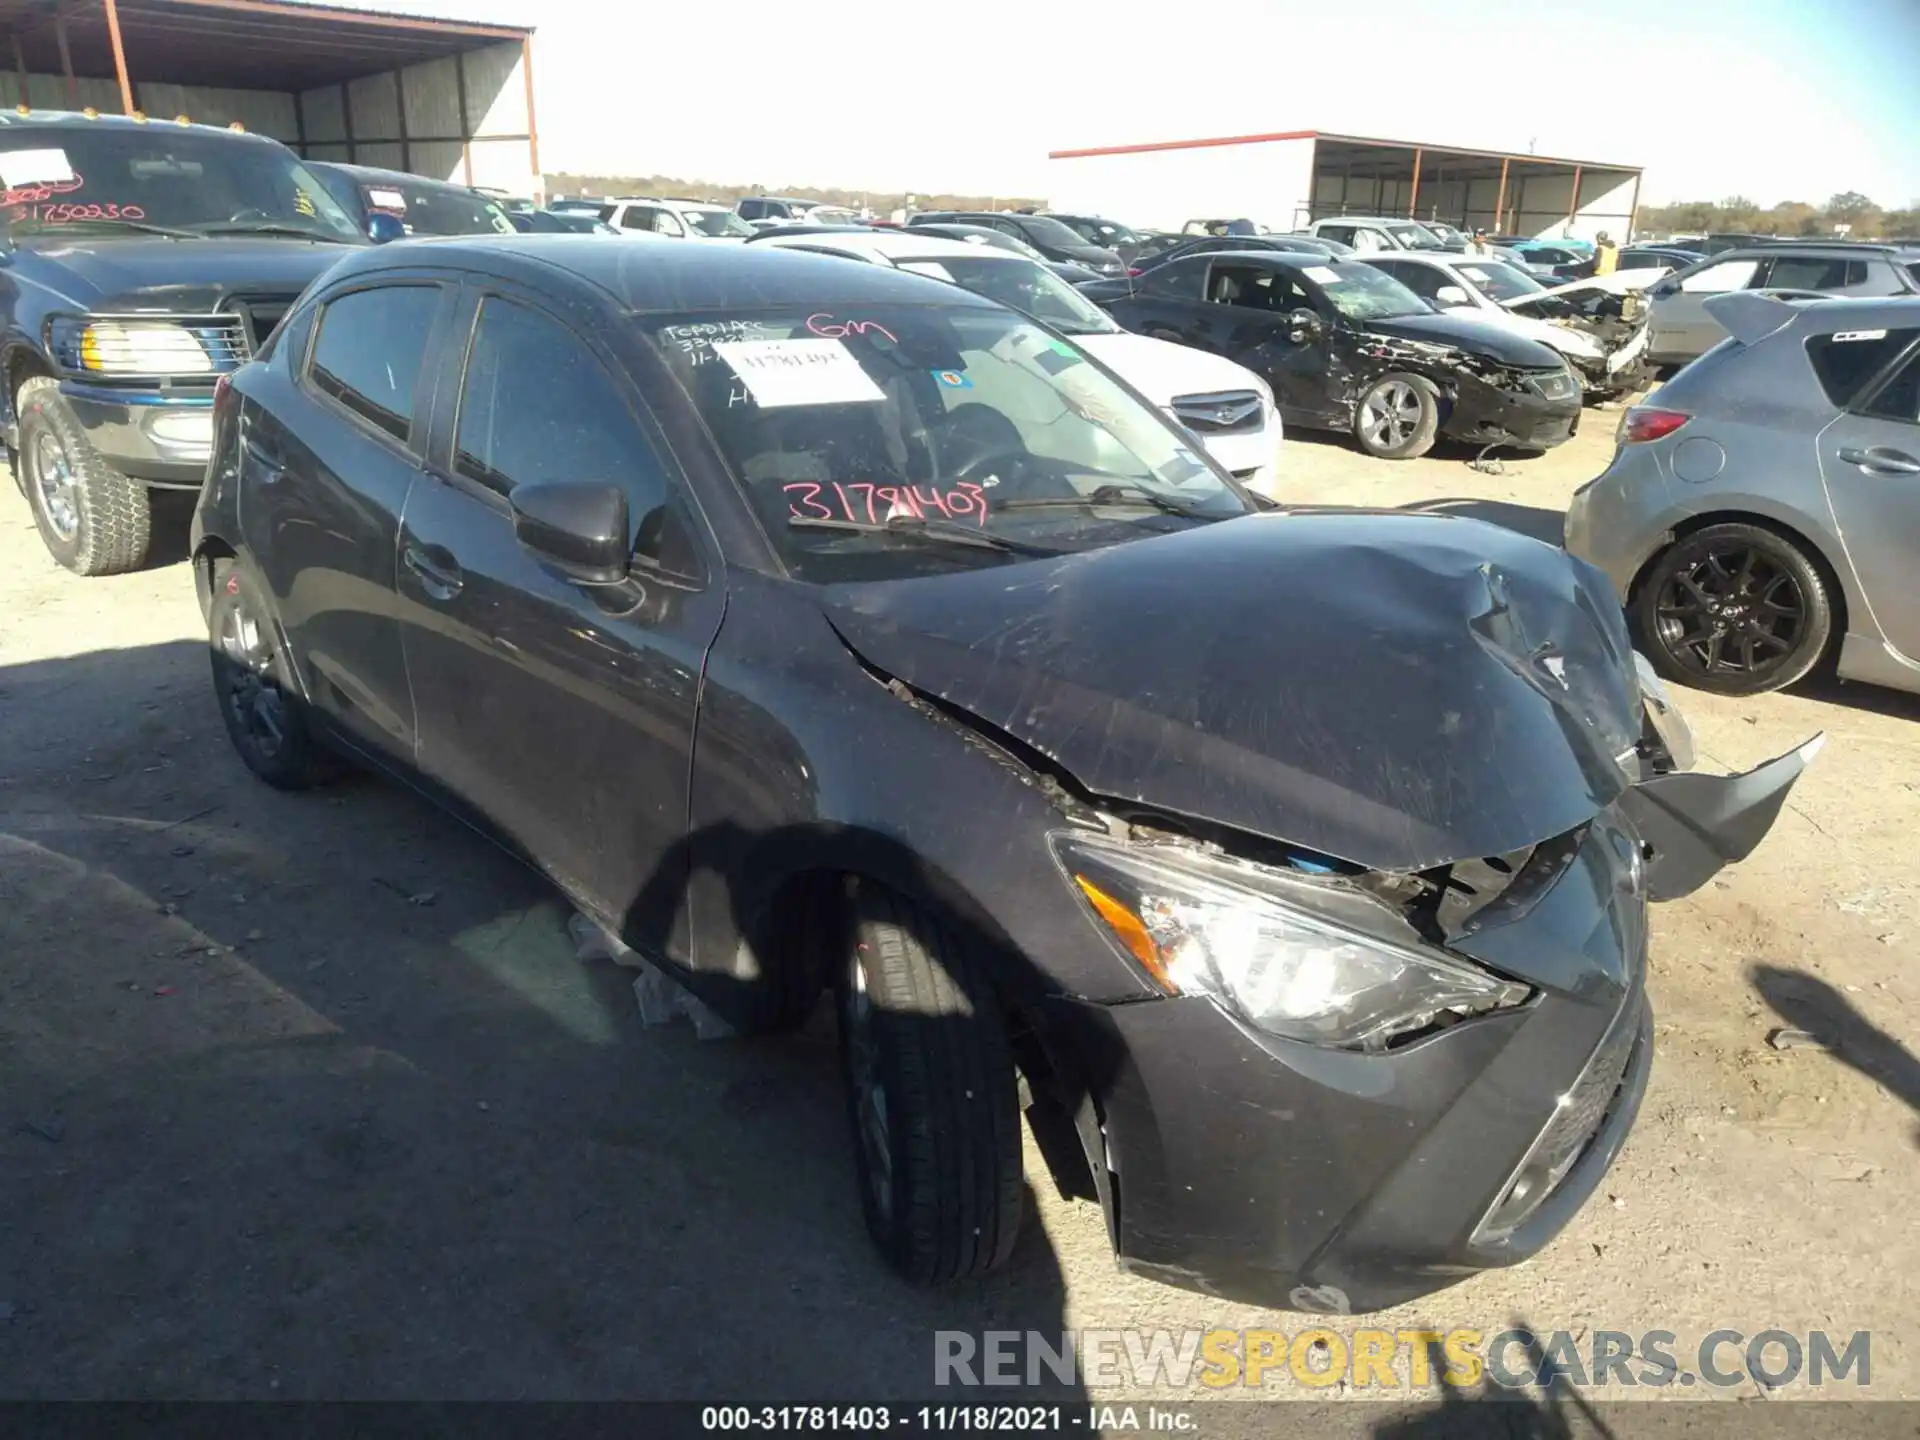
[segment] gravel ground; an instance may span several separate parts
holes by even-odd
[[[309,797],[273,793],[247,776],[220,731],[177,515],[153,569],[85,582],[51,566],[11,485],[0,502],[0,1394],[15,1397],[869,1398],[929,1393],[935,1330],[1301,1328],[1308,1322],[1133,1280],[1115,1271],[1097,1210],[1056,1197],[1030,1149],[1036,1211],[1012,1268],[988,1281],[933,1294],[898,1285],[870,1252],[859,1221],[828,1036],[772,1043],[697,1040],[686,1026],[643,1029],[623,971],[574,959],[557,899],[487,844],[405,793],[364,778]],[[1710,1330],[1871,1333],[1871,1396],[1920,1397],[1910,1278],[1920,1273],[1920,1228],[1896,1218],[1920,1187],[1920,863],[1920,699],[1824,683],[1752,702],[1686,696],[1706,765],[1744,769],[1823,729],[1832,741],[1760,853],[1698,895],[1657,912],[1651,987],[1659,1018],[1655,1078],[1637,1130],[1599,1197],[1541,1257],[1362,1323],[1394,1329],[1568,1330],[1581,1350],[1596,1330],[1676,1332],[1681,1353]],[[1292,500],[1450,508],[1556,540],[1567,495],[1605,463],[1615,415],[1601,411],[1561,450],[1481,475],[1462,452],[1391,465],[1311,437],[1288,441],[1282,495]],[[1766,1036],[1784,1024],[1820,1031],[1836,1048],[1774,1050]],[[1713,1393],[1750,1399],[1770,1392],[1749,1380]],[[1264,1394],[1306,1394],[1276,1370]]]

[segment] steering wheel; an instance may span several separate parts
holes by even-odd
[[[984,451],[968,459],[951,472],[954,480],[962,482],[973,481],[979,475],[991,473],[994,466],[1006,462],[1021,463],[1032,457],[1023,449],[1000,448]]]

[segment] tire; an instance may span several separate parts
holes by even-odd
[[[1435,444],[1439,422],[1439,399],[1433,384],[1422,377],[1401,372],[1391,372],[1378,378],[1363,394],[1355,408],[1353,431],[1356,441],[1364,451],[1379,458],[1399,460],[1423,456]]]
[[[1021,1218],[1023,1182],[1016,1073],[1003,1015],[957,938],[909,900],[882,889],[867,886],[853,899],[852,943],[837,981],[840,1042],[863,1206],[868,1230],[893,1268],[915,1283],[940,1284],[984,1273],[1003,1263],[1013,1248]]]
[[[16,474],[25,491],[44,545],[60,565],[82,576],[101,576],[135,570],[147,561],[153,520],[147,487],[114,468],[95,451],[52,378],[32,377],[21,386],[15,402],[20,432],[20,454]]]
[[[216,699],[231,742],[249,768],[270,786],[289,791],[306,790],[332,779],[338,763],[314,740],[272,612],[254,582],[236,566],[229,565],[214,571],[209,619],[209,645]]]
[[[1745,523],[1721,523],[1690,534],[1657,556],[1645,573],[1634,600],[1635,619],[1650,660],[1660,674],[1681,684],[1721,695],[1748,696],[1782,688],[1803,678],[1823,659],[1832,637],[1834,618],[1830,587],[1820,567],[1796,544],[1772,529]]]

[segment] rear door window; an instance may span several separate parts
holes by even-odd
[[[1143,293],[1170,298],[1197,300],[1202,299],[1202,284],[1208,264],[1203,254],[1182,257],[1157,266],[1146,273],[1139,286]]]
[[[1909,424],[1920,424],[1920,352],[1910,357],[1898,373],[1859,411],[1862,415]]]
[[[1836,406],[1844,408],[1852,402],[1867,382],[1920,335],[1920,330],[1910,328],[1890,330],[1854,330],[1810,337],[1805,344],[1808,357],[1825,394]]]
[[[1349,225],[1324,225],[1316,228],[1316,234],[1322,238],[1349,245],[1354,245],[1355,228]]]
[[[324,304],[309,369],[310,384],[362,421],[404,443],[411,432],[422,365],[442,292],[436,284],[384,285],[351,292]]]
[[[1809,290],[1832,290],[1862,283],[1867,279],[1865,262],[1823,257],[1785,256],[1771,261],[1765,278],[1758,283],[1767,288]]]

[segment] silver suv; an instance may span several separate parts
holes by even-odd
[[[1785,298],[1882,297],[1920,292],[1920,248],[1842,243],[1809,243],[1755,246],[1726,250],[1667,276],[1651,287],[1649,362],[1657,366],[1685,365],[1724,339],[1726,333],[1710,314],[1705,303],[1711,296],[1740,291],[1770,291]]]

